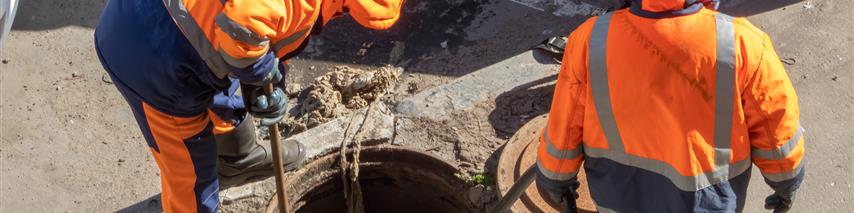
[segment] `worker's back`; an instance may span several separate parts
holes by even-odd
[[[583,160],[592,195],[600,209],[624,212],[644,212],[733,211],[742,208],[753,161],[773,183],[791,180],[800,173],[803,144],[799,137],[797,97],[766,35],[742,18],[734,18],[706,9],[697,4],[682,9],[684,2],[678,0],[678,12],[660,13],[649,12],[672,10],[665,1],[643,1],[644,6],[616,11],[587,21],[570,36],[551,111],[549,124],[539,154],[539,168],[543,177],[557,182],[571,179]]]

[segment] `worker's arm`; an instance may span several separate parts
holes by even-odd
[[[221,55],[229,65],[236,69],[235,72],[244,71],[257,63],[261,60],[271,60],[276,58],[269,59],[262,56],[270,53],[270,39],[279,36],[287,26],[286,20],[284,16],[287,12],[283,1],[269,0],[230,0],[225,2],[222,12],[216,16],[215,24],[216,24],[215,46],[219,47]],[[241,74],[246,75],[246,73],[233,73],[239,75]],[[262,64],[268,64],[264,62],[260,62]]]
[[[547,126],[543,130],[540,136],[537,159],[537,182],[539,186],[548,191],[553,201],[560,202],[560,198],[568,193],[573,193],[578,186],[576,176],[584,159],[581,141],[587,82],[587,45],[589,38],[589,32],[593,22],[589,20],[571,34],[568,40],[565,53],[556,84]]]
[[[404,0],[346,0],[345,5],[349,11],[350,16],[352,16],[356,22],[367,28],[378,30],[384,30],[390,28],[399,19],[401,10]]]
[[[229,66],[231,76],[240,80],[243,96],[249,112],[261,119],[262,126],[280,122],[288,100],[284,95],[282,80],[287,67],[282,65],[270,48],[270,39],[281,35],[286,28],[288,23],[284,16],[288,13],[282,0],[227,0],[223,5],[222,12],[215,17],[215,34],[213,42],[224,60]],[[262,90],[263,86],[271,83],[275,84],[272,94],[268,95]]]
[[[766,208],[784,208],[788,210],[795,192],[804,178],[804,131],[799,120],[799,111],[798,100],[794,88],[767,35],[763,35],[762,53],[755,70],[747,75],[747,83],[742,94],[745,116],[748,127],[751,148],[752,161],[761,171],[767,184],[773,188],[776,193],[768,199],[778,199],[767,201]]]

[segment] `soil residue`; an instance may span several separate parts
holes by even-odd
[[[401,73],[401,69],[390,66],[382,67],[378,69],[362,69],[345,66],[337,66],[334,71],[319,77],[301,93],[289,116],[285,121],[284,128],[289,129],[291,134],[296,134],[336,118],[350,113],[355,110],[368,106],[372,102],[380,100],[395,87]]]

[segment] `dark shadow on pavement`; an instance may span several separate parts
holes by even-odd
[[[390,30],[376,31],[363,28],[349,17],[336,18],[324,28],[322,33],[311,37],[310,42],[305,51],[292,61],[294,79],[302,79],[303,84],[333,69],[322,63],[352,64],[370,66],[384,66],[388,64],[403,67],[407,73],[418,73],[443,76],[461,76],[478,70],[524,52],[547,38],[555,36],[565,36],[588,18],[589,14],[570,17],[556,16],[550,12],[537,10],[512,1],[502,0],[431,1],[406,1],[400,20]]]
[[[70,26],[77,26],[93,28],[97,25],[101,11],[106,3],[106,0],[24,0],[19,2],[18,8],[12,29],[15,30],[34,31],[55,29]]]
[[[554,91],[557,75],[553,75],[548,77],[525,84],[513,89],[498,96],[495,100],[495,109],[490,113],[488,118],[490,123],[496,131],[497,136],[504,139],[508,139],[514,135],[522,126],[538,116],[548,113],[550,108]]]
[[[161,198],[161,194],[157,194],[152,196],[144,200],[132,205],[122,209],[115,211],[118,213],[158,213],[163,212]]]
[[[745,17],[755,15],[777,9],[785,7],[802,1],[804,0],[724,0],[724,2],[719,8],[720,11],[729,15],[740,17]]]

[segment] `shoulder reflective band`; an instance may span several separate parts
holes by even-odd
[[[184,35],[206,63],[213,73],[219,78],[225,78],[228,74],[228,66],[222,57],[207,38],[204,32],[186,8],[182,0],[163,0],[164,4],[169,12],[173,20]]]
[[[607,37],[612,13],[607,13],[598,17],[593,27],[589,45],[589,80],[597,113],[610,150],[623,152],[623,145],[616,123],[613,113],[608,82],[606,53]]]
[[[715,148],[715,170],[720,171],[715,173],[713,180],[728,180],[725,168],[729,165],[730,155],[733,109],[735,82],[735,68],[734,31],[732,23],[733,17],[720,13],[716,13],[715,17],[717,38],[716,45],[715,106],[714,138]]]
[[[665,162],[641,157],[626,153],[621,139],[612,108],[608,81],[606,61],[607,34],[612,14],[608,13],[599,17],[594,24],[589,45],[589,80],[596,110],[609,147],[604,149],[584,147],[584,154],[593,157],[607,158],[622,164],[643,169],[660,174],[670,179],[673,184],[684,191],[695,191],[727,180],[731,177],[742,173],[750,167],[750,158],[731,164],[729,162],[731,153],[730,149],[735,78],[734,61],[734,34],[731,17],[720,13],[716,15],[717,47],[716,53],[717,61],[715,68],[716,78],[714,147],[715,161],[715,170],[702,173],[695,176],[683,176],[671,165]]]

